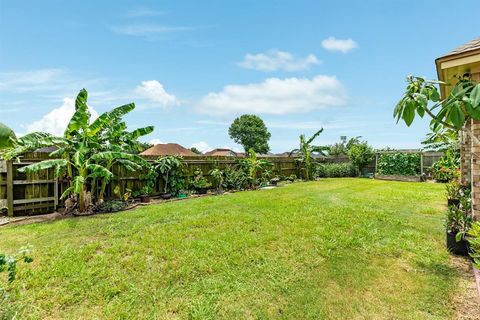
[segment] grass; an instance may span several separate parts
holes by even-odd
[[[17,285],[21,289],[16,304],[23,307],[20,318],[85,319],[256,319],[447,319],[454,316],[452,301],[460,275],[452,266],[444,245],[443,211],[445,202],[443,185],[435,184],[394,182],[347,178],[295,184],[272,190],[246,192],[150,206],[127,212],[0,229],[0,251],[14,252],[19,247],[28,243],[34,246],[34,263],[21,267]]]

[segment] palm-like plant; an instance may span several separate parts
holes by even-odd
[[[312,143],[323,131],[323,127],[308,139],[306,139],[304,134],[300,135],[299,140],[300,138],[299,148],[293,149],[289,154],[290,157],[292,154],[296,154],[300,157],[299,161],[303,164],[305,172],[305,180],[311,180],[312,177],[313,165],[314,160],[312,156],[313,153],[317,153],[321,155],[325,155],[325,151],[326,151],[330,148],[326,146],[320,146],[312,145]]]
[[[17,140],[16,139],[16,136],[13,130],[7,126],[2,123],[0,123],[0,149],[4,149],[9,148],[13,146],[13,141]]]
[[[272,165],[268,160],[262,159],[258,159],[256,154],[253,148],[250,148],[248,153],[248,157],[244,159],[240,160],[240,164],[247,172],[251,181],[251,185],[254,186],[257,184],[257,177],[258,173]]]
[[[121,117],[135,108],[133,103],[121,106],[103,114],[94,121],[90,123],[90,115],[87,105],[88,92],[83,88],[78,95],[75,102],[75,112],[68,124],[63,137],[59,138],[49,136],[39,137],[35,143],[14,148],[7,156],[12,157],[16,156],[35,147],[48,145],[59,147],[49,155],[58,159],[45,160],[22,168],[18,171],[31,172],[55,168],[56,176],[62,176],[66,171],[70,182],[69,188],[62,194],[62,198],[73,196],[78,198],[79,212],[86,212],[85,198],[89,181],[102,180],[101,200],[103,198],[104,186],[114,176],[110,170],[114,162],[118,162],[133,170],[137,169],[142,166],[149,167],[148,162],[136,155],[124,151],[122,145],[118,145],[116,140],[110,139],[114,130],[120,129],[114,125],[120,122]],[[120,136],[127,136],[131,138],[139,133],[124,133],[124,129],[120,132],[115,132]]]

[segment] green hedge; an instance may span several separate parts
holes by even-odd
[[[385,153],[378,156],[377,167],[377,174],[382,175],[392,175],[415,176],[420,175],[421,171],[421,158],[420,154],[394,153]]]
[[[335,163],[317,164],[317,177],[327,177],[331,178],[336,177],[352,177],[356,176],[355,169],[352,163],[348,162],[349,163]]]

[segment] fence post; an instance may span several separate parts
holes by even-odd
[[[424,166],[423,160],[424,160],[423,156],[423,152],[420,153],[420,159],[421,161],[420,166],[421,172],[421,176],[423,176]]]
[[[377,172],[378,158],[378,153],[375,153],[375,166],[374,171],[374,175],[375,177]]]
[[[56,212],[58,205],[58,177],[55,177],[54,182],[54,209]]]
[[[7,170],[7,186],[6,184],[7,192],[7,203],[8,215],[9,217],[13,217],[14,210],[13,203],[14,202],[13,195],[14,197],[13,190],[13,186],[14,188],[13,181],[13,165],[11,160],[10,160],[6,162]]]

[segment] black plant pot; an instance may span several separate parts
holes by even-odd
[[[458,207],[460,203],[460,200],[458,199],[447,199],[447,205],[450,206],[454,206]]]
[[[456,255],[463,256],[468,256],[468,244],[466,240],[462,238],[461,240],[457,242],[456,239],[456,233],[452,232],[447,232],[446,235],[447,245],[447,249],[452,253]]]
[[[278,180],[271,180],[270,183],[272,186],[277,186]]]
[[[198,194],[203,194],[201,195],[206,194],[207,194],[207,188],[198,188],[197,191]]]
[[[150,196],[140,196],[140,201],[143,203],[150,203]]]
[[[162,193],[160,196],[162,199],[167,200],[171,198],[172,196],[172,194],[170,193]]]

